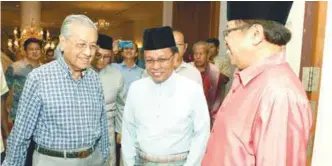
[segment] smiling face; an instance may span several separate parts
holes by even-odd
[[[38,61],[41,56],[41,46],[37,43],[31,42],[33,43],[28,44],[26,51],[27,58],[34,61]]]
[[[232,64],[237,66],[239,69],[243,69],[248,67],[250,63],[252,56],[252,51],[253,47],[252,42],[252,36],[251,32],[247,32],[250,30],[246,29],[247,30],[240,29],[235,29],[244,25],[239,25],[236,21],[229,21],[227,24],[227,28],[226,30],[227,32],[225,36],[225,41],[227,50],[227,54],[230,58]],[[236,30],[231,30],[234,29]]]
[[[165,49],[152,50],[148,50],[144,51],[145,58],[146,64],[146,69],[149,74],[154,82],[159,83],[163,82],[169,78],[173,71],[174,66],[173,63],[173,59],[174,57],[172,53],[170,48],[163,48]]]
[[[111,61],[112,56],[112,52],[111,50],[99,48],[93,61],[92,64],[96,69],[101,70],[105,68]]]
[[[98,47],[96,44],[97,38],[97,32],[94,28],[85,26],[83,26],[80,24],[72,24],[71,27],[71,35],[67,38],[63,37],[65,36],[60,36],[60,44],[63,45],[63,50],[64,54],[63,55],[65,60],[71,69],[72,70],[76,71],[80,71],[86,69],[90,64],[92,60],[93,59]]]
[[[136,44],[133,44],[133,48],[124,48],[122,54],[123,58],[126,59],[135,59],[138,55],[138,49]]]

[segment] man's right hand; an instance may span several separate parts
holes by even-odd
[[[112,44],[113,46],[113,53],[116,54],[119,52],[119,47],[118,46],[119,38],[118,40],[114,40]]]

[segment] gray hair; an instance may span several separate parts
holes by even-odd
[[[208,43],[205,41],[197,41],[199,42],[195,42],[192,48],[193,52],[195,48],[196,47],[200,45],[202,45],[206,47],[207,54],[208,54],[210,50],[208,49],[210,49]]]
[[[97,27],[95,25],[92,21],[91,19],[84,15],[70,15],[66,17],[62,24],[61,30],[59,34],[67,38],[68,37],[69,37],[71,33],[70,30],[70,25],[74,24],[75,23],[80,23],[82,25],[93,28],[94,29],[97,31]]]
[[[91,19],[84,15],[70,15],[66,17],[62,24],[60,32],[60,36],[65,36],[63,37],[68,38],[71,34],[72,33],[70,29],[72,24],[78,23],[84,26],[93,28],[94,29],[97,31],[97,28]],[[61,52],[60,44],[58,44],[55,50],[55,54],[56,56],[62,53]]]

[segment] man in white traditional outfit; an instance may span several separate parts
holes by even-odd
[[[115,138],[117,143],[120,143],[122,122],[123,109],[124,109],[126,93],[124,85],[124,78],[120,70],[115,67],[110,65],[112,57],[112,47],[113,39],[107,35],[99,34],[98,37],[97,44],[99,47],[94,60],[93,59],[92,65],[95,70],[98,74],[100,78],[103,88],[105,100],[109,130],[110,141],[111,149],[111,160],[110,164],[115,166],[116,159],[116,155],[121,155],[116,153],[115,148]],[[115,137],[115,132],[118,135]]]
[[[178,74],[186,77],[196,82],[201,85],[203,85],[203,83],[202,78],[200,73],[194,66],[190,64],[185,62],[183,59],[184,53],[186,52],[188,44],[185,42],[185,38],[183,33],[181,31],[173,29],[173,34],[177,49],[172,49],[174,56],[172,59],[175,61],[173,63],[174,67],[174,71]],[[142,73],[142,78],[148,77],[149,75],[147,71],[148,70],[144,70],[143,75]]]
[[[149,166],[160,166],[164,165],[171,166],[199,166],[201,162],[209,135],[210,126],[207,102],[205,98],[202,86],[191,80],[174,72],[173,60],[174,56],[172,49],[177,49],[172,32],[171,27],[162,27],[158,28],[146,29],[143,36],[144,43],[143,43],[146,66],[149,77],[143,78],[133,83],[130,88],[128,94],[123,117],[122,136],[122,147],[124,163],[128,166],[138,165]]]

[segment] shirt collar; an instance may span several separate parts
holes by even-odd
[[[207,65],[204,72],[201,72],[205,75],[206,75],[210,73],[210,67],[211,63],[207,63],[209,64]]]
[[[211,65],[213,65],[210,61],[206,67],[205,71],[203,72],[199,72],[204,75],[209,74],[211,69]],[[194,67],[196,68],[195,64],[194,63],[194,62],[189,63]]]
[[[253,79],[263,72],[265,70],[271,67],[285,62],[285,54],[283,53],[277,53],[277,54],[270,56],[257,63],[252,65],[245,69],[241,71],[240,71],[237,69],[234,74],[237,75],[239,75],[242,85],[245,86]]]
[[[25,58],[23,58],[22,62],[23,62],[25,66],[31,66],[33,68],[37,68],[38,66],[34,67],[34,66],[31,65],[33,64],[29,64],[28,60],[25,56]],[[40,66],[43,64],[39,62],[39,67]]]
[[[159,87],[159,86],[168,88],[169,87],[173,87],[174,85],[174,80],[176,76],[175,76],[176,74],[174,70],[169,77],[164,81],[160,83],[155,83],[152,79],[152,77],[150,77],[151,81],[153,81],[153,83]]]
[[[123,61],[120,65],[123,67],[129,68],[128,67]],[[130,68],[136,68],[137,66],[135,62],[134,65]]]
[[[151,87],[151,90],[158,93],[159,95],[171,97],[174,96],[175,91],[173,90],[176,89],[176,79],[177,75],[174,70],[169,77],[164,81],[160,83],[155,83],[152,78],[153,77],[149,76],[149,79],[151,86],[149,86],[149,90]]]
[[[107,72],[111,67],[112,66],[106,65],[103,69],[99,70],[97,69],[91,65],[91,69],[95,71],[95,72],[100,74],[107,73]]]
[[[187,68],[188,66],[187,67],[188,64],[183,61],[182,62],[178,68],[174,70],[177,72],[183,68]]]

